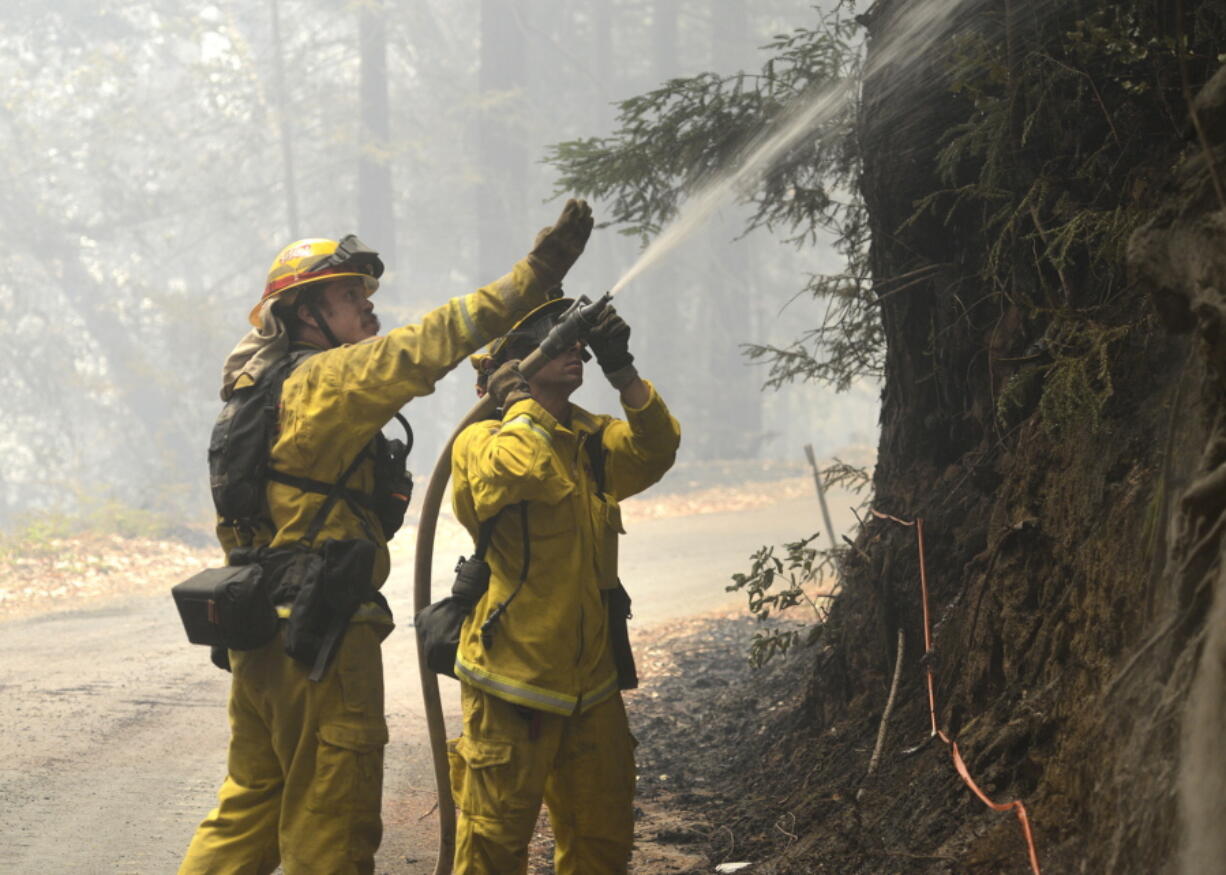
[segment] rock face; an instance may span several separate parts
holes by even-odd
[[[861,138],[875,277],[884,290],[880,302],[888,344],[875,508],[903,519],[923,518],[933,652],[925,657],[916,529],[871,518],[847,563],[844,590],[824,631],[805,704],[789,734],[767,754],[773,772],[799,775],[783,808],[810,825],[775,859],[775,871],[1030,871],[1019,821],[982,805],[954,770],[949,748],[931,735],[926,670],[933,670],[936,725],[958,744],[970,774],[990,798],[1025,802],[1043,872],[1226,872],[1226,831],[1219,822],[1226,798],[1226,596],[1221,597],[1226,500],[1226,217],[1210,166],[1226,181],[1226,73],[1209,80],[1223,47],[1216,5],[1185,0],[1186,22],[1174,21],[1164,3],[963,2],[954,34],[927,56],[877,70],[864,85]],[[898,630],[906,637],[903,679],[881,766],[872,780],[863,779],[890,681]],[[910,0],[879,0],[868,21],[875,45],[889,33]],[[1198,92],[1204,139],[1189,136],[1183,84]],[[955,155],[949,144],[967,132],[985,132]],[[1181,72],[1177,46],[1186,26],[1192,43]]]

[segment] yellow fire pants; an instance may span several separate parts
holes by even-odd
[[[634,747],[620,693],[582,713],[566,717],[538,712],[526,716],[511,704],[462,682],[463,735],[449,743],[450,772],[454,799],[459,808],[454,872],[458,875],[508,875],[527,871],[527,851],[542,801],[546,802],[556,841],[555,868],[557,875],[627,873],[633,843]]]
[[[232,733],[228,757],[228,775],[219,792],[219,804],[198,827],[179,870],[180,875],[265,875],[282,863],[285,873],[373,873],[373,858],[383,832],[380,816],[384,747],[387,742],[380,643],[389,626],[367,622],[351,622],[325,675],[316,684],[307,680],[308,668],[286,656],[280,635],[259,650],[230,653],[233,675],[229,706]]]

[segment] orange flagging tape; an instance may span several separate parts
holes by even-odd
[[[955,742],[937,727],[933,672],[931,662],[931,631],[922,518],[910,521],[872,509],[873,515],[880,519],[887,519],[904,526],[916,528],[919,561],[925,653],[925,666],[931,725],[931,734],[938,737],[950,747],[955,769],[968,787],[985,805],[999,812],[1013,810],[1018,818],[1027,846],[1030,865],[1035,875],[1041,875],[1035,843],[1024,804],[1019,800],[1006,803],[998,803],[991,800],[973,780]]]
[[[880,519],[886,519],[891,520],[904,526],[914,526],[916,522],[907,521],[895,516],[877,511],[876,509],[870,509],[871,513],[876,517]]]

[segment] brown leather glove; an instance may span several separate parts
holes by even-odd
[[[541,278],[551,287],[559,285],[562,279],[583,251],[593,226],[593,220],[590,206],[583,199],[568,199],[555,224],[538,233],[529,257]]]
[[[518,370],[520,359],[511,359],[499,366],[488,378],[487,389],[497,406],[505,411],[519,401],[532,397],[530,387],[526,379]]]
[[[548,236],[553,230],[553,226],[547,226],[539,231],[534,239],[533,248],[534,250],[544,242]],[[560,284],[548,290],[545,296],[547,300],[552,300],[563,296],[564,292]]]

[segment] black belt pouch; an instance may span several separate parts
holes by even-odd
[[[259,565],[251,564],[204,570],[172,588],[172,594],[190,642],[198,644],[235,650],[251,650],[263,646],[276,635],[278,620],[267,579]]]
[[[450,596],[428,605],[416,615],[414,623],[427,666],[434,673],[456,678],[454,667],[463,623],[488,588],[491,567],[480,557],[475,555],[466,559],[462,558],[457,566],[457,576]]]
[[[629,640],[627,622],[631,615],[631,598],[620,581],[615,589],[605,591],[607,600],[610,642],[618,677],[619,689],[626,690],[638,688],[638,679],[635,662]]]
[[[296,590],[285,634],[285,650],[293,658],[307,665],[313,665],[329,638],[333,647],[345,624],[364,600],[380,600],[371,584],[375,554],[374,543],[363,539],[329,539],[323,544],[321,552],[314,557],[317,561],[306,567],[292,588]]]

